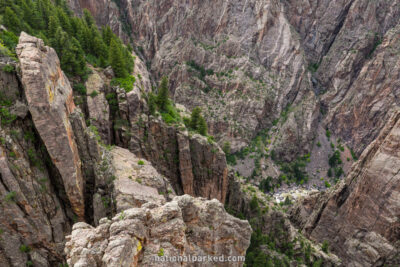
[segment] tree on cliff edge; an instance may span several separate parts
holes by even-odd
[[[128,76],[128,74],[125,67],[125,63],[123,57],[120,47],[115,39],[112,39],[110,43],[109,57],[109,61],[112,68],[116,77],[119,78],[124,78]]]
[[[157,100],[157,104],[161,112],[166,112],[168,107],[169,101],[169,91],[168,86],[169,88],[169,82],[167,77],[165,76],[164,76],[161,81],[160,86],[158,91]]]

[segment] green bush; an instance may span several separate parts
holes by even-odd
[[[329,245],[328,241],[324,240],[322,244],[322,251],[325,251],[323,252],[328,253],[329,249]]]
[[[29,246],[22,244],[24,245],[21,245],[19,249],[21,252],[26,253],[30,252],[30,250],[31,250]]]
[[[138,165],[142,165],[141,166],[145,164],[143,160],[139,160],[138,163]]]
[[[118,86],[124,89],[127,93],[133,90],[133,86],[136,80],[134,76],[129,75],[129,76],[122,78],[116,78],[112,79],[111,84],[113,86]]]
[[[3,71],[8,73],[12,73],[16,70],[15,69],[13,65],[5,65],[2,69]]]
[[[78,84],[74,84],[73,89],[74,91],[79,93],[81,95],[86,95],[87,91],[87,90],[84,84],[80,83],[76,83]]]
[[[99,94],[95,89],[90,95],[90,97],[94,98],[95,97]]]
[[[16,198],[16,193],[15,191],[11,191],[7,193],[5,197],[5,201],[8,202],[15,202]]]
[[[8,108],[0,108],[0,113],[1,125],[3,126],[8,125],[15,121],[17,118],[17,116],[13,114],[10,113]]]

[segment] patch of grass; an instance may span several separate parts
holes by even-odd
[[[138,165],[145,165],[144,161],[143,160],[139,160],[138,163]]]

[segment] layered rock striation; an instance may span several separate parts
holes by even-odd
[[[399,195],[400,189],[400,114],[398,110],[388,121],[376,140],[369,145],[344,181],[338,184],[332,191],[320,196],[316,196],[304,200],[292,213],[292,218],[303,228],[306,235],[320,242],[325,240],[329,242],[332,251],[342,258],[345,266],[365,266],[396,265],[400,264],[400,250],[399,241],[400,225],[399,221],[400,207]]]

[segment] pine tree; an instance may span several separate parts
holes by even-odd
[[[160,86],[158,92],[157,98],[157,102],[158,106],[161,111],[162,112],[166,112],[168,107],[169,101],[169,85],[168,78],[165,76],[164,76],[161,81]]]
[[[109,57],[109,61],[112,68],[116,77],[119,78],[123,78],[128,76],[125,66],[122,53],[121,48],[118,43],[115,39],[112,39],[110,44]]]
[[[90,27],[93,25],[95,25],[95,22],[93,17],[90,12],[86,9],[85,8],[83,12],[84,18],[84,19],[87,25]]]
[[[200,116],[198,124],[198,131],[201,135],[206,136],[207,134],[208,129],[207,124],[203,116]]]
[[[60,24],[64,31],[65,31],[69,34],[72,34],[72,28],[69,17],[67,15],[62,8],[57,8],[57,13],[56,13]]]
[[[16,14],[10,7],[6,7],[5,10],[3,21],[8,30],[10,30],[18,34],[21,30],[21,22],[18,18]]]
[[[150,115],[154,115],[156,110],[156,96],[152,93],[150,92],[148,96],[148,101],[149,111]]]
[[[50,38],[54,38],[56,34],[57,30],[60,26],[60,24],[58,18],[56,16],[52,16],[49,18],[48,33],[48,37]]]
[[[110,46],[111,39],[115,36],[114,35],[110,27],[108,26],[102,28],[102,36],[104,43],[108,46]]]
[[[191,114],[191,117],[189,127],[193,130],[197,131],[198,129],[200,119],[201,115],[201,109],[199,107],[195,107],[197,108],[194,108]]]

